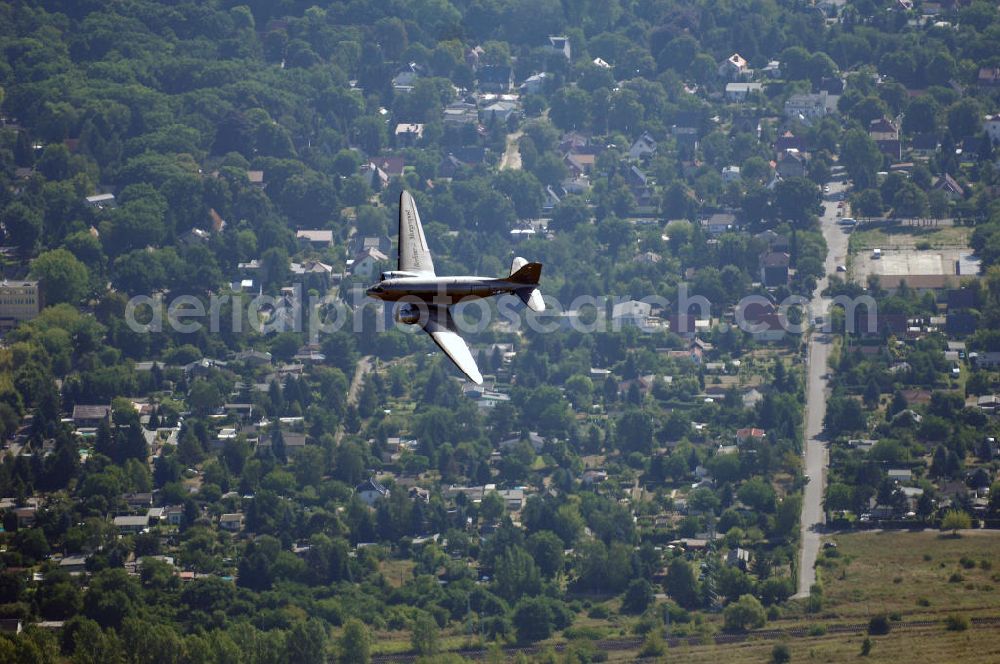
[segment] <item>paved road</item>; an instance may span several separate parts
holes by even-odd
[[[827,388],[825,378],[832,336],[816,329],[810,338],[808,352],[807,398],[805,426],[804,472],[811,479],[805,486],[801,519],[801,543],[797,597],[807,597],[811,586],[815,583],[815,564],[821,543],[819,529],[825,520],[822,505],[828,460],[828,454],[824,441],[820,440],[826,408]],[[837,202],[829,198],[839,196],[846,188],[842,182],[830,182],[830,194],[824,202],[824,213],[821,220],[822,232],[829,248],[825,266],[827,274],[835,273],[837,265],[846,265],[848,237],[843,228],[837,225]],[[824,278],[818,283],[811,302],[811,316],[824,316],[824,321],[829,320],[830,300],[820,294],[826,287],[828,279]]]

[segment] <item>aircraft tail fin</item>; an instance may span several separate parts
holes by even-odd
[[[542,263],[530,263],[523,258],[517,256],[512,263],[511,274],[508,276],[507,281],[527,285],[536,285],[539,283],[542,267]]]
[[[542,268],[542,263],[532,263],[521,257],[515,257],[512,262],[510,274],[506,280],[516,284],[523,284],[525,287],[518,288],[514,291],[529,309],[540,313],[546,309],[539,289],[535,287],[539,282]]]

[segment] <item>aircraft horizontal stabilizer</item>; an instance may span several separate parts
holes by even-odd
[[[516,291],[517,296],[521,299],[528,308],[536,312],[542,312],[546,309],[541,292],[538,288],[523,288]]]

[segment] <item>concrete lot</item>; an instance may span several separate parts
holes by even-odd
[[[859,284],[865,284],[869,275],[891,276],[938,275],[958,275],[956,264],[964,258],[966,264],[962,269],[962,276],[971,276],[967,257],[971,253],[971,249],[932,249],[928,250],[906,249],[882,249],[882,258],[876,259],[872,257],[872,252],[867,250],[853,256],[851,268],[851,278]]]

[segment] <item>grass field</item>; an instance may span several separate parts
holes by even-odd
[[[715,644],[710,636],[721,632],[721,615],[708,615],[701,626],[688,624],[686,634],[706,634],[705,645],[682,645],[668,649],[663,657],[640,660],[714,664],[768,663],[775,644],[784,643],[791,653],[791,662],[864,662],[922,664],[943,664],[951,662],[1000,662],[1000,624],[968,624],[964,630],[948,630],[947,619],[1000,618],[1000,597],[994,588],[1000,585],[1000,532],[975,530],[956,538],[936,532],[867,532],[831,536],[838,547],[821,555],[819,576],[823,587],[823,606],[815,613],[807,613],[804,603],[793,602],[784,607],[781,619],[770,621],[760,633],[750,633],[744,642]],[[631,627],[635,620],[613,614],[606,620],[597,620],[580,615],[573,624],[577,634],[591,633],[593,638],[634,638]],[[889,615],[892,628],[888,635],[870,637],[872,644],[868,657],[859,657],[865,637],[864,626],[876,614]],[[405,652],[408,648],[407,632],[380,633],[376,650],[384,654]],[[455,630],[441,636],[445,647],[454,648],[468,645],[468,639]],[[609,662],[637,662],[637,650],[608,651]],[[566,643],[562,635],[540,646]],[[614,610],[617,599],[607,603]]]
[[[824,557],[820,571],[831,618],[865,618],[874,613],[899,613],[904,616],[942,616],[959,611],[971,615],[1000,615],[1000,599],[995,588],[1000,582],[1000,533],[993,531],[969,531],[958,539],[935,532],[877,532],[846,535],[831,538],[838,543],[838,558]]]

